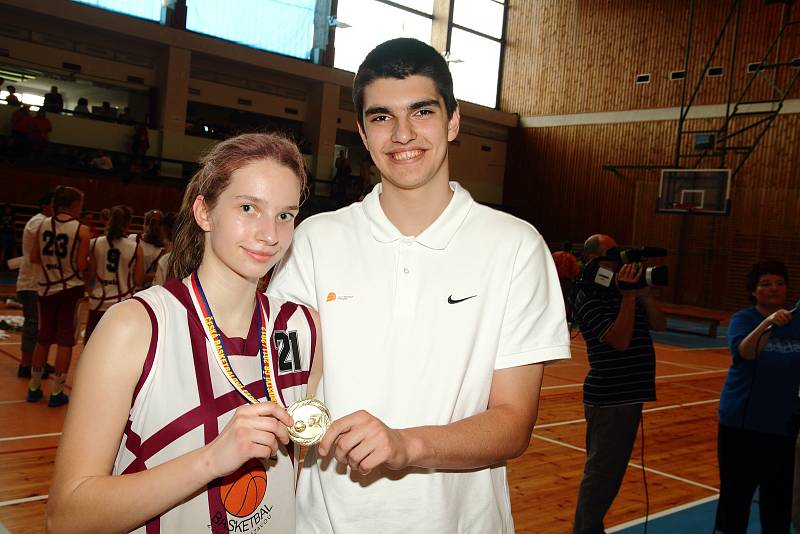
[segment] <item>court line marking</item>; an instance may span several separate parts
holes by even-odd
[[[720,370],[725,368],[715,366],[711,366],[693,365],[689,364],[657,359],[656,362],[658,363],[682,367],[699,371],[712,370]]]
[[[22,400],[10,400],[0,401],[0,405],[4,405],[11,404],[27,402],[24,399]]]
[[[645,516],[605,529],[608,534],[612,534],[643,523],[647,520],[648,522],[658,518],[663,517],[710,502],[718,500],[719,496],[716,494],[687,503],[670,508]]]
[[[20,362],[21,361],[19,357],[15,356],[12,354],[8,352],[3,349],[0,349],[0,353],[1,353],[14,360],[18,362]]]
[[[0,501],[0,507],[10,506],[32,502],[44,500],[48,499],[49,495],[38,495],[35,496],[24,498],[10,500],[4,501]]]
[[[62,435],[62,432],[54,432],[56,433],[51,433],[37,434],[18,436],[0,437],[0,442],[15,441],[17,440],[32,439],[48,437],[58,436]]]
[[[719,493],[719,489],[715,487],[711,486],[675,475],[651,468],[642,466],[633,462],[629,462],[628,466],[639,469],[643,469],[647,472],[671,479],[718,493]],[[534,437],[550,443],[586,453],[585,448],[578,447],[555,439],[549,438],[534,434]]]
[[[675,378],[684,377],[727,372],[729,369],[712,369],[708,370],[686,373],[680,373],[658,376],[656,376],[656,380],[661,380],[669,378]],[[560,389],[580,386],[584,386],[582,382],[580,383],[563,384],[559,385],[543,386],[540,389],[545,390]]]
[[[38,447],[31,448],[25,449],[19,449],[4,451],[0,450],[0,455],[3,455],[20,453],[39,452],[39,451],[50,450],[56,449],[59,446],[55,445],[54,446]]]
[[[667,405],[659,407],[650,408],[641,410],[644,413],[649,413],[658,411],[662,411],[707,404],[719,402],[719,398],[714,398],[714,399]],[[569,420],[535,425],[534,429],[542,429],[581,423],[586,423],[585,417],[581,419]]]

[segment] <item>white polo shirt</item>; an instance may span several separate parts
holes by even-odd
[[[486,410],[494,370],[569,357],[569,339],[560,287],[554,265],[544,240],[529,223],[474,202],[467,191],[452,181],[453,197],[441,216],[418,237],[404,236],[389,222],[379,203],[381,183],[362,201],[340,210],[311,217],[298,227],[292,248],[273,277],[267,293],[304,303],[320,311],[324,361],[320,393],[335,419],[364,408],[392,428],[447,424]],[[377,470],[366,477],[349,473],[335,462],[319,461],[313,448],[306,458],[298,486],[298,533],[339,532],[489,533],[513,532],[505,465],[459,472],[411,468],[403,471]]]

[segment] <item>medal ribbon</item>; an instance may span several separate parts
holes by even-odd
[[[191,274],[190,279],[196,302],[199,308],[198,312],[204,327],[208,341],[214,352],[218,364],[225,375],[234,388],[252,404],[259,403],[258,399],[247,389],[238,377],[232,367],[222,339],[211,309],[201,285],[196,271]],[[258,311],[260,338],[261,346],[259,352],[261,363],[261,375],[266,387],[268,401],[278,402],[278,397],[276,393],[271,371],[271,362],[267,329],[268,321],[263,307],[257,297],[256,302]]]

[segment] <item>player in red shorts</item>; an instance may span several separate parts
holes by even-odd
[[[87,267],[90,235],[89,228],[78,221],[83,203],[83,192],[72,187],[60,186],[55,189],[53,199],[53,216],[44,220],[39,228],[36,245],[31,252],[31,262],[40,265],[39,280],[39,314],[40,320],[37,344],[34,350],[27,402],[37,402],[42,396],[41,382],[45,364],[51,345],[57,343],[57,350],[54,380],[48,406],[57,407],[66,404],[69,399],[63,391],[72,356],[72,350],[76,340],[77,306],[85,291],[84,273]]]

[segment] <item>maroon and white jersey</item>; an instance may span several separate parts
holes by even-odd
[[[79,232],[81,224],[78,220],[70,217],[61,221],[56,217],[47,217],[40,226],[38,246],[41,254],[41,266],[38,283],[38,296],[48,296],[73,287],[85,285],[77,266],[77,252],[80,239]],[[66,216],[62,214],[62,218]]]
[[[165,248],[154,245],[143,240],[141,234],[130,234],[127,238],[136,242],[141,247],[143,252],[144,268],[144,273],[154,273],[157,267],[157,262],[165,252]]]
[[[140,379],[136,386],[129,418],[112,473],[118,475],[143,471],[200,448],[214,440],[232,417],[236,408],[248,402],[232,385],[218,365],[186,281],[171,279],[163,286],[155,286],[136,294],[135,298],[145,304],[152,322],[152,339]],[[136,533],[218,533],[237,532],[284,533],[295,532],[295,486],[299,448],[291,442],[287,448],[282,446],[275,459],[250,461],[230,476],[214,481],[179,505],[137,529]],[[259,294],[258,295],[267,316],[273,377],[280,403],[286,406],[305,397],[309,371],[313,359],[317,333],[309,310],[304,306]],[[252,394],[262,401],[266,400],[266,388],[261,375],[258,305],[247,338],[229,338],[220,333],[234,371]]]
[[[114,304],[131,297],[134,289],[133,269],[136,258],[137,243],[129,239],[121,238],[114,241],[112,246],[105,235],[90,240],[90,254],[96,264],[95,277],[95,284],[89,296],[91,310],[98,311],[104,311]]]

